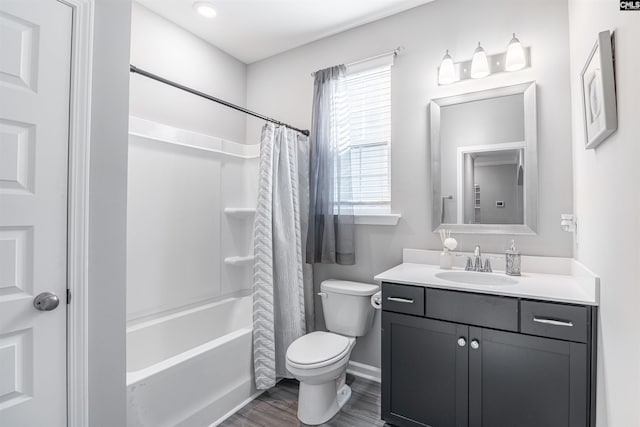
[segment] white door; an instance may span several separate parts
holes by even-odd
[[[57,427],[66,425],[66,371],[67,175],[72,9],[56,0],[0,0],[0,427]],[[34,306],[34,298],[45,291],[59,296],[60,305],[50,311],[39,311]],[[52,298],[42,300],[41,309],[51,308]]]

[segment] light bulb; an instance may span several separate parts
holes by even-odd
[[[208,2],[204,1],[198,1],[193,3],[193,7],[196,12],[203,17],[211,19],[216,17],[217,13],[212,4]]]
[[[526,64],[524,51],[520,41],[516,37],[514,32],[513,37],[510,42],[508,46],[506,57],[505,66],[505,71],[516,71],[524,68]]]
[[[489,75],[489,69],[488,62],[486,54],[484,50],[481,46],[479,42],[477,47],[474,52],[472,59],[471,70],[470,74],[473,79],[485,77]]]
[[[439,84],[444,85],[452,83],[456,80],[454,64],[452,58],[449,54],[449,51],[447,50],[445,55],[443,58],[439,68],[438,76],[438,80]]]

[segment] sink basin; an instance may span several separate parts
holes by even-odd
[[[510,277],[498,274],[467,271],[447,271],[445,272],[440,272],[435,274],[435,276],[441,279],[457,283],[477,285],[496,286],[516,285],[518,281]]]

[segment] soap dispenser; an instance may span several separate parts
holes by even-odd
[[[507,275],[517,276],[521,276],[521,254],[516,248],[514,239],[513,241],[512,239],[510,247],[505,253],[506,261],[506,269],[505,271]]]

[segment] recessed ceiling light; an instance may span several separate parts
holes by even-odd
[[[193,3],[193,7],[196,12],[203,17],[211,19],[216,17],[217,13],[212,4],[208,2],[202,1],[198,1]]]

